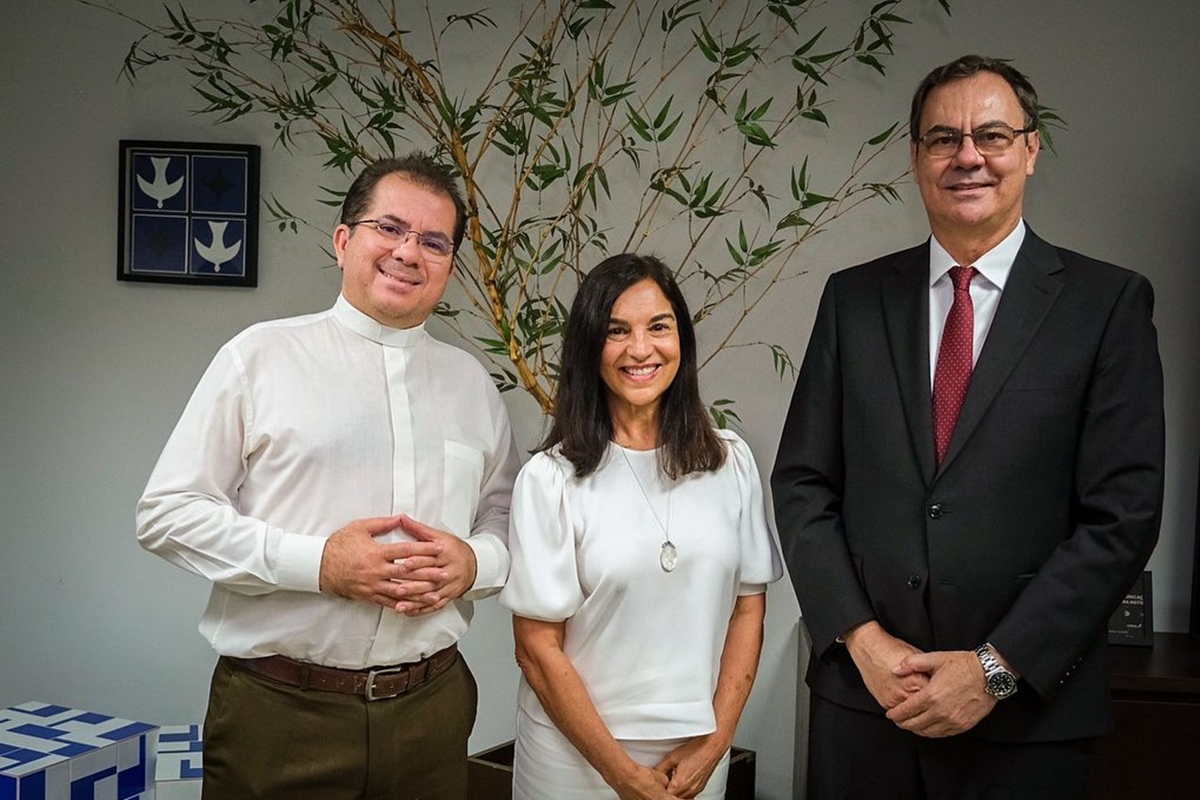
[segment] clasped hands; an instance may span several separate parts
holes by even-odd
[[[614,787],[620,800],[685,800],[696,797],[705,787],[715,769],[729,748],[718,741],[716,733],[692,738],[670,752],[653,768],[638,765],[632,775]]]
[[[476,578],[476,561],[473,549],[463,539],[402,515],[355,520],[332,534],[325,544],[320,565],[320,591],[349,599],[371,602],[408,616],[421,616],[438,610],[470,589]],[[398,529],[412,536],[412,541],[381,543],[375,538]]]
[[[655,767],[656,771],[669,777],[666,788],[670,796],[682,798],[694,798],[705,788],[715,769],[729,749],[729,745],[715,733],[691,738],[672,751]]]
[[[972,651],[940,651],[926,653],[889,634],[876,622],[868,622],[851,631],[844,640],[871,694],[887,712],[886,716],[899,727],[921,736],[936,738],[956,735],[972,728],[992,711],[998,701],[986,692],[982,667]]]

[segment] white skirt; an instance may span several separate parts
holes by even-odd
[[[557,728],[537,721],[518,708],[517,714],[514,765],[513,800],[610,800],[617,797],[615,792]],[[644,766],[652,767],[687,739],[666,740],[619,740],[620,745],[634,761]],[[729,761],[728,752],[712,774],[705,789],[697,796],[697,800],[720,800],[724,797]]]

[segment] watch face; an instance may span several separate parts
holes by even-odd
[[[987,679],[987,691],[998,699],[1003,699],[1013,694],[1017,689],[1017,685],[1016,681],[1012,675],[1006,671],[1002,671],[991,675]]]

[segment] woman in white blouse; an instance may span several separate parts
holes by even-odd
[[[761,648],[766,585],[783,574],[778,549],[767,525],[758,471],[748,447],[736,434],[714,429],[699,396],[695,335],[685,301],[669,269],[654,257],[625,254],[606,259],[583,279],[567,322],[552,430],[516,480],[510,523],[511,573],[499,600],[513,611],[517,659],[524,675],[519,695],[513,798],[557,800],[723,797],[730,745],[756,672]]]

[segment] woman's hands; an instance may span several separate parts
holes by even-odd
[[[671,778],[666,788],[672,795],[687,800],[695,797],[704,789],[716,768],[729,749],[729,745],[718,739],[717,733],[692,738],[671,752],[655,767],[656,771]]]
[[[657,768],[646,767],[630,762],[629,772],[616,779],[605,775],[606,780],[621,800],[681,800],[684,796],[671,793],[668,789],[669,780],[668,775]]]

